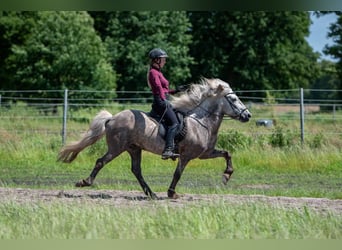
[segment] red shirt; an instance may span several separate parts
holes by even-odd
[[[166,94],[172,93],[174,92],[173,90],[169,90],[169,83],[167,79],[163,76],[162,72],[154,68],[151,68],[149,72],[149,76],[148,76],[152,91],[153,95],[161,96],[159,97],[163,100],[167,99],[166,98]]]

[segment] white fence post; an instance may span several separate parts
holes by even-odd
[[[304,144],[304,95],[303,88],[300,88],[300,120],[301,136],[301,143]]]
[[[63,119],[62,136],[62,144],[64,145],[66,141],[66,135],[67,119],[68,102],[68,89],[65,89],[64,94],[64,98],[63,115]]]

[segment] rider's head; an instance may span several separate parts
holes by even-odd
[[[160,67],[158,68],[162,68],[164,65],[166,61],[167,56],[168,57],[167,53],[163,50],[159,48],[155,48],[151,50],[148,55],[151,60],[151,66],[154,65]]]

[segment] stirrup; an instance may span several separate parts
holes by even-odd
[[[174,160],[179,157],[179,154],[177,154],[170,150],[167,150],[162,153],[162,158],[163,160],[167,159],[172,158],[172,160]]]

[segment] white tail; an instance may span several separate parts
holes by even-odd
[[[112,118],[112,114],[105,110],[102,110],[96,115],[91,123],[89,128],[88,130],[79,141],[73,142],[67,145],[62,148],[58,155],[58,161],[60,161],[68,163],[72,162],[77,156],[79,152],[83,150],[85,148],[93,144],[103,137],[105,133],[105,125],[107,121],[111,118]]]

